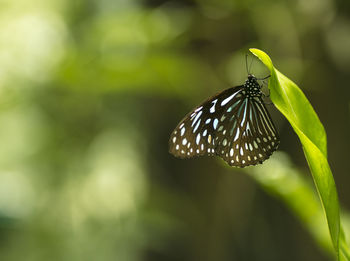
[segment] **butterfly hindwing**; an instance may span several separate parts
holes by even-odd
[[[223,142],[219,143],[220,146],[216,149],[222,154],[220,155],[230,166],[244,167],[250,165],[255,165],[264,161],[276,150],[279,144],[279,140],[277,132],[270,118],[270,116],[261,98],[259,97],[254,97],[250,102],[249,99],[245,98],[245,102],[242,103],[241,108],[237,108],[234,115],[237,115],[237,121],[232,120],[232,124],[224,123],[224,125],[229,126],[228,129],[230,131],[228,140],[226,133],[219,133],[218,136],[223,135]]]

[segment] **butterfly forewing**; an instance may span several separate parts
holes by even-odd
[[[278,134],[269,114],[261,97],[260,85],[256,82],[256,78],[252,76],[253,79],[249,78],[244,85],[230,88],[212,97],[197,107],[191,112],[181,121],[172,134],[170,140],[170,152],[177,157],[185,158],[194,156],[207,155],[217,155],[224,159],[229,165],[234,166],[243,167],[256,164],[261,163],[265,160],[277,149],[279,142]]]
[[[219,124],[222,116],[225,114],[225,109],[229,104],[229,100],[233,100],[233,98],[241,95],[240,92],[244,86],[238,86],[226,90],[212,97],[198,106],[192,111],[180,122],[171,135],[169,143],[170,143],[170,152],[174,155],[178,157],[184,158],[203,155],[211,155],[215,154],[216,145],[218,144],[218,140],[216,138],[216,134],[223,129]]]

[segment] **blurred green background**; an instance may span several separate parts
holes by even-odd
[[[271,180],[278,180],[277,173],[298,173],[312,184],[300,143],[289,124],[273,106],[268,106],[281,137],[280,149],[263,165],[242,170],[229,167],[219,158],[176,159],[168,153],[168,139],[172,130],[187,112],[206,98],[228,87],[241,84],[246,78],[245,55],[250,47],[260,48],[270,55],[276,67],[299,85],[315,108],[328,134],[329,158],[344,210],[350,208],[349,172],[350,94],[349,84],[350,62],[350,2],[346,0],[299,0],[295,1],[209,0],[1,0],[0,8],[0,260],[116,260],[120,261],[157,260],[333,260],[327,250],[320,248],[300,222],[268,187],[258,185],[255,179],[268,174]],[[255,62],[252,71],[258,75],[267,75],[262,66]],[[290,183],[284,181],[282,191],[288,191]]]

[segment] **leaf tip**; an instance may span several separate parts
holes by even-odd
[[[259,49],[255,48],[250,48],[249,51],[257,57],[272,71],[273,67],[272,61],[271,60],[269,56],[263,51]]]

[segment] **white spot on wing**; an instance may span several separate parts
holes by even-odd
[[[194,134],[197,130],[200,124],[201,120],[200,118],[196,125],[194,129],[193,128],[193,132]]]
[[[240,130],[238,127],[237,130],[236,134],[234,138],[234,142],[235,141],[237,140],[239,136]]]
[[[215,130],[216,130],[218,123],[218,119],[215,118],[213,122],[214,131]]]
[[[182,137],[184,135],[185,131],[185,127],[182,127],[181,129],[181,133],[180,133]]]
[[[225,105],[237,95],[240,91],[240,90],[236,92],[222,101],[221,104],[221,106],[224,106]]]
[[[241,126],[242,128],[245,122],[246,117],[247,103],[248,103],[246,98],[245,103],[245,107],[243,115],[243,118],[241,124]]]
[[[203,107],[204,106],[201,106],[197,108],[194,112],[196,112],[200,111]]]
[[[217,100],[217,99],[212,102],[213,104],[211,108],[210,109],[210,113],[214,113],[215,111],[215,107]]]
[[[191,125],[191,127],[193,127],[199,118],[202,114],[202,111],[200,111],[196,116],[193,121]]]
[[[206,128],[203,132],[203,136],[206,136],[207,132],[207,130]]]
[[[253,151],[253,147],[251,143],[249,143],[249,147],[250,151]]]
[[[199,145],[200,139],[200,133],[198,133],[196,137],[196,144]]]
[[[230,153],[231,158],[232,157],[234,152],[233,148],[231,148]]]

